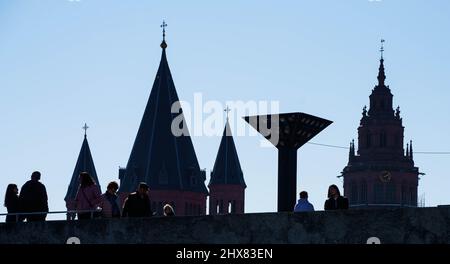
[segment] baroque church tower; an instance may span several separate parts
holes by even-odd
[[[369,110],[364,107],[358,130],[358,149],[356,154],[354,141],[350,142],[349,161],[342,173],[344,180],[344,191],[349,200],[350,207],[370,207],[417,206],[417,197],[419,168],[414,166],[412,140],[407,145],[405,153],[404,148],[404,130],[399,106],[394,112],[393,105],[393,96],[389,87],[384,83],[386,79],[382,45],[378,77],[378,83],[374,88],[370,96],[370,106]]]

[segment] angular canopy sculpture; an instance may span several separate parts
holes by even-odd
[[[332,123],[331,121],[307,114],[298,112],[290,113],[252,116],[243,117],[247,122],[273,144],[278,150],[278,212],[283,212],[292,211],[296,202],[297,159],[297,150]]]

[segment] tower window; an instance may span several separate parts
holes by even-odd
[[[384,194],[383,185],[380,183],[375,183],[374,188],[374,199],[376,203],[384,203]]]
[[[365,203],[367,203],[367,184],[364,180],[361,184],[360,193],[361,193],[360,196],[360,202],[364,204]]]
[[[352,182],[351,185],[351,192],[350,201],[353,205],[354,204],[358,202],[358,193],[357,186],[355,182]]]
[[[390,183],[386,185],[386,202],[391,204],[394,203],[395,203],[395,194],[396,190],[395,189],[395,185],[392,183]]]
[[[371,146],[371,134],[369,131],[366,136],[366,144],[367,148],[370,148]]]
[[[401,188],[401,201],[402,205],[406,205],[407,203],[407,192],[405,184],[403,184]]]
[[[410,190],[410,204],[413,206],[417,206],[417,203],[414,191],[414,188],[411,187]]]

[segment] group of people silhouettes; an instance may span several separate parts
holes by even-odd
[[[34,221],[43,221],[46,217],[46,212],[48,212],[48,200],[45,186],[40,182],[41,172],[36,171],[31,174],[31,179],[22,186],[19,196],[19,190],[16,184],[8,184],[6,192],[4,206],[7,208],[8,214],[6,218],[6,222],[13,222],[25,220],[29,222]],[[24,213],[19,215],[18,213]]]
[[[75,212],[78,219],[89,219],[95,217],[111,218],[124,217],[147,217],[156,214],[152,211],[149,194],[149,186],[143,182],[139,183],[137,191],[130,194],[125,199],[122,207],[119,197],[117,193],[119,186],[117,182],[113,181],[108,184],[106,192],[101,194],[99,188],[91,176],[86,171],[79,174],[79,187],[74,202],[75,211],[70,218],[74,218]],[[19,195],[19,190],[16,184],[9,184],[6,191],[4,205],[7,209],[8,214],[6,218],[6,222],[37,221],[44,221],[49,211],[48,206],[48,199],[45,186],[40,182],[41,174],[38,170],[31,174],[31,179],[24,184],[21,189]],[[331,210],[348,209],[349,206],[348,199],[341,195],[338,187],[333,184],[328,188],[328,198],[325,203],[324,210]],[[305,190],[300,193],[300,198],[294,208],[294,212],[305,212],[314,211],[314,207],[308,200],[308,194]],[[169,204],[163,206],[163,212],[164,216],[175,216],[174,208]]]
[[[328,198],[325,202],[324,207],[325,210],[333,210],[348,209],[349,205],[348,200],[346,197],[341,196],[339,189],[335,184],[329,186],[328,191]],[[294,212],[309,212],[314,211],[314,207],[308,200],[308,194],[305,190],[299,193],[300,198],[294,208]]]
[[[86,171],[79,174],[79,186],[73,204],[75,211],[68,213],[69,219],[75,219],[75,213],[78,219],[87,219],[99,217],[106,218],[129,217],[143,217],[152,216],[156,213],[152,211],[149,194],[149,186],[143,182],[139,183],[137,191],[128,195],[123,202],[123,206],[117,193],[119,186],[117,182],[113,181],[108,184],[106,192],[101,194],[100,189],[96,184],[92,177]],[[6,222],[39,221],[44,221],[49,211],[48,206],[48,199],[45,186],[40,181],[41,173],[37,171],[32,173],[31,180],[27,181],[22,187],[19,194],[19,190],[16,184],[9,184],[6,191],[4,205],[7,209],[8,214],[6,218]],[[174,216],[175,214],[173,207],[167,203],[163,208],[164,216]]]

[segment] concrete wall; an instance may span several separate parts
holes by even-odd
[[[169,218],[159,217],[136,219],[117,219],[109,220],[101,219],[78,221],[52,221],[31,223],[5,224],[0,224],[0,243],[41,243],[64,244],[69,237],[78,237],[82,244],[103,243],[203,243],[243,243],[248,244],[271,243],[345,243],[366,244],[368,237],[378,237],[382,243],[450,243],[450,207],[430,208],[381,209],[371,210],[352,210],[336,212],[290,213],[266,213],[235,215],[178,217]]]

